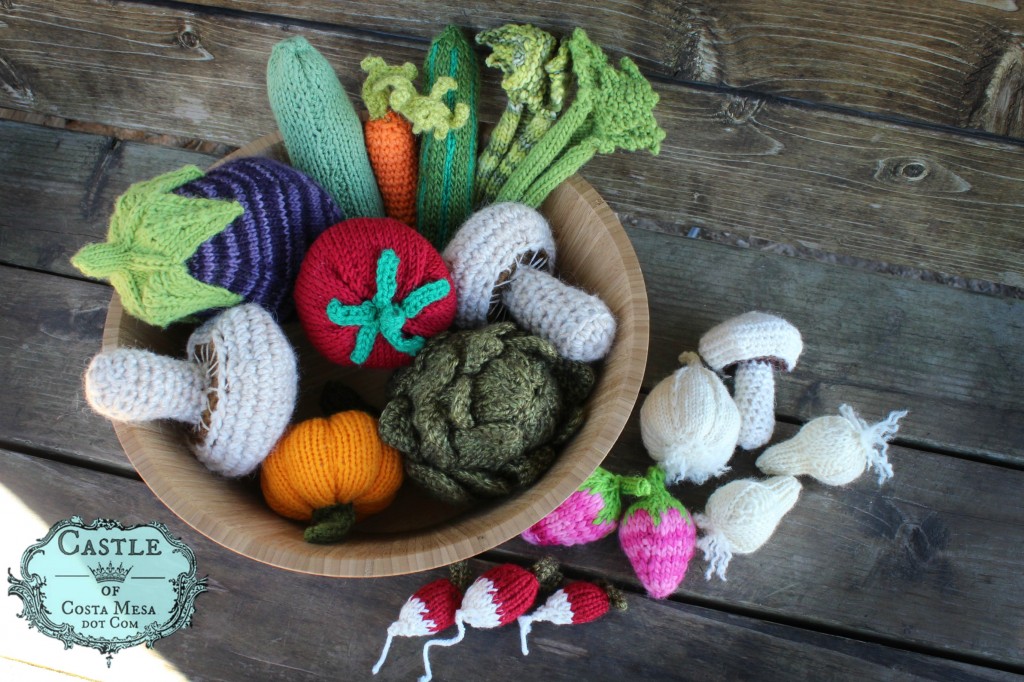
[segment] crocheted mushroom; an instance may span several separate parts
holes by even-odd
[[[488,206],[470,216],[447,245],[442,255],[452,274],[458,296],[457,324],[464,327],[481,327],[504,307],[523,328],[551,342],[562,356],[571,360],[590,362],[603,358],[609,351],[615,336],[616,322],[611,312],[600,298],[562,282],[551,274],[555,261],[555,245],[549,224],[540,213],[524,204],[508,202]]]
[[[187,443],[198,459],[212,471],[232,478],[248,474],[262,462],[283,432],[291,416],[296,399],[298,376],[294,352],[272,316],[257,304],[247,304],[228,309],[200,326],[189,338],[185,360],[178,360],[143,350],[122,348],[95,356],[85,374],[85,396],[94,410],[109,419],[128,422],[169,419],[186,423],[193,428]]]
[[[756,449],[769,441],[774,429],[775,384],[773,371],[777,369],[788,372],[794,368],[803,346],[800,332],[791,324],[778,316],[754,311],[732,318],[712,328],[699,341],[699,354],[714,371],[728,371],[734,367],[734,399],[741,416],[741,424],[738,442],[739,447],[746,450]]]

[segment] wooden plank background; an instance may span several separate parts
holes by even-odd
[[[657,114],[668,135],[660,158],[627,153],[595,160],[584,171],[630,226],[679,234],[698,226],[710,235],[726,233],[737,239],[761,238],[784,244],[1024,287],[1021,233],[1014,228],[1024,176],[1024,165],[1006,161],[1020,158],[1020,142],[956,135],[930,128],[913,127],[773,101],[735,91],[711,91],[664,80],[656,85],[664,98]],[[263,72],[272,44],[300,29],[277,18],[245,14],[209,14],[207,10],[128,2],[67,4],[52,0],[20,0],[0,10],[0,59],[6,71],[0,71],[0,106],[70,119],[239,145],[274,128],[266,98]],[[390,60],[422,60],[423,35],[397,36],[320,24],[300,30],[331,59],[350,92],[358,92],[360,58],[378,52]],[[494,120],[503,100],[493,77],[484,93],[485,119]]]

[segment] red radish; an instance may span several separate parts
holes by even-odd
[[[444,640],[432,640],[426,643],[423,650],[425,673],[418,682],[428,682],[433,678],[429,661],[429,648],[433,646],[451,646],[464,640],[466,624],[481,629],[490,629],[506,625],[518,619],[532,606],[542,585],[551,587],[562,579],[554,560],[543,559],[528,570],[514,564],[504,564],[489,570],[477,578],[466,591],[461,606],[455,613],[455,621],[458,631],[455,637]]]
[[[619,610],[626,610],[626,603],[621,593],[609,585],[600,585],[583,581],[577,581],[569,584],[553,593],[546,602],[532,613],[519,617],[522,653],[528,656],[527,638],[534,622],[549,622],[559,625],[580,624],[593,621],[601,617],[613,607]]]
[[[386,642],[380,658],[371,670],[376,676],[386,659],[394,636],[409,637],[431,635],[444,630],[454,624],[456,611],[462,603],[462,595],[453,583],[445,577],[430,583],[423,587],[408,599],[401,609],[398,619],[388,627]]]

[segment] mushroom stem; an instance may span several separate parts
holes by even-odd
[[[342,541],[348,534],[355,520],[355,512],[352,504],[342,503],[314,510],[312,516],[312,524],[304,531],[304,539],[308,542],[318,544],[330,544]]]
[[[607,305],[599,298],[582,290],[570,286],[544,271],[528,267],[519,267],[502,289],[502,301],[518,323],[528,331],[551,342],[562,357],[575,361],[590,362],[600,360],[608,353],[615,336],[616,322]]]
[[[209,382],[204,369],[197,363],[179,360],[136,349],[119,349],[97,355],[90,364],[85,375],[86,395],[93,409],[100,414],[113,420],[129,422],[169,419],[195,425],[199,424],[206,405],[206,392]]]
[[[734,399],[741,417],[738,446],[745,450],[753,450],[767,443],[773,434],[775,422],[775,393],[774,370],[769,362],[755,360],[738,364],[735,369],[734,386]]]

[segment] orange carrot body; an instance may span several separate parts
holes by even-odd
[[[368,156],[382,196],[386,215],[415,228],[416,224],[416,198],[418,182],[418,141],[412,132],[412,124],[404,117],[389,109],[383,117],[369,120],[364,125],[364,135]]]

